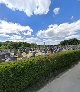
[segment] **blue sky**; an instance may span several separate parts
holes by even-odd
[[[42,44],[45,42],[46,44],[50,44],[52,45],[57,44],[61,41],[67,39],[73,38],[77,38],[80,39],[80,0],[23,0],[0,0],[0,41],[8,41],[6,40],[13,41],[24,41],[29,43],[33,43]]]

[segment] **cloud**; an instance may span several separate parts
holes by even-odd
[[[66,37],[77,34],[78,32],[79,30],[80,32],[80,20],[78,20],[72,23],[65,23],[58,25],[57,24],[51,25],[45,30],[42,30],[38,31],[37,36],[41,38],[59,38]]]
[[[26,42],[32,44],[30,43],[35,43],[39,45],[42,45],[43,44],[43,40],[42,40],[37,37],[27,37],[25,38],[20,35],[13,35],[11,36],[6,40],[5,41],[9,40],[7,41],[19,42],[19,41],[22,42]]]
[[[41,39],[40,39],[37,37],[29,37],[31,38],[26,38],[25,41],[29,43],[34,43],[38,44],[42,43]]]
[[[54,45],[59,44],[61,40],[48,39],[41,39],[37,37],[29,37],[31,38],[27,38],[26,37],[25,42],[31,43],[35,43],[39,45],[44,45],[44,41],[46,45]]]
[[[29,36],[27,35],[32,36],[32,32],[30,31],[26,31],[28,32],[23,32],[23,35],[27,36]]]
[[[56,45],[60,43],[61,41],[62,40],[58,40],[54,39],[56,40],[52,39],[48,39],[44,40],[44,41],[46,45]]]
[[[16,35],[12,35],[12,37],[11,35],[9,39],[12,40],[19,40],[23,39],[22,36]]]
[[[48,13],[51,2],[51,0],[0,0],[0,3],[3,3],[4,4],[9,8],[15,11],[15,10],[24,11],[25,12],[27,16],[32,16],[30,15],[37,14],[35,15],[40,14],[38,15],[47,14]]]
[[[70,39],[75,38],[80,39],[80,35],[71,35],[67,37],[64,38],[66,39]]]
[[[11,41],[15,42],[24,41],[23,37],[20,35],[14,35],[10,36],[6,39],[4,40],[7,41]]]
[[[55,8],[53,11],[55,15],[59,14],[60,10],[60,8]]]
[[[5,34],[0,34],[0,37],[4,39],[5,40],[0,40],[0,43],[2,41],[6,42],[4,41],[14,41],[12,42],[24,41],[24,37],[20,36],[22,35],[12,34],[13,35]]]
[[[71,16],[71,19],[75,18],[73,17],[75,16]]]
[[[32,32],[34,31],[28,26],[23,26],[19,24],[5,21],[6,20],[0,20],[0,34],[7,34],[14,33],[18,34],[20,32],[24,32],[26,31],[29,32],[27,31]],[[29,35],[28,33],[27,35]]]
[[[9,38],[10,36],[6,34],[0,34],[0,37],[5,37]]]
[[[64,23],[57,25],[59,24],[53,24],[49,25],[47,29],[46,30],[42,30],[38,31],[36,35],[34,36],[33,36],[30,34],[34,31],[28,26],[23,26],[19,24],[5,21],[6,20],[0,20],[0,37],[4,38],[6,37],[5,41],[16,41],[14,42],[18,41],[16,42],[21,41],[31,43],[36,43],[40,45],[44,44],[45,41],[46,45],[53,45],[58,44],[61,40],[60,41],[61,37],[63,39],[67,39],[76,38],[80,39],[80,35],[78,34],[80,31],[80,20],[74,21],[76,22],[68,23]],[[27,36],[28,34],[29,36],[29,37]]]

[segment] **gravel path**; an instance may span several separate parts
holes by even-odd
[[[38,91],[36,92],[80,92],[80,63],[68,71],[58,78],[57,78],[45,86],[45,87]]]

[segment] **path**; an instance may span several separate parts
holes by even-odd
[[[57,78],[45,86],[45,87],[38,91],[36,92],[80,92],[80,63],[68,71],[58,78]]]

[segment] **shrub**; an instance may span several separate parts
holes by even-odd
[[[0,63],[0,92],[21,92],[21,89],[22,91],[25,87],[29,87],[32,84],[44,77],[46,78],[49,74],[53,72],[53,74],[56,70],[56,72],[62,69],[65,69],[73,65],[74,64],[76,64],[80,59],[80,52],[79,50],[77,51],[67,51],[58,53],[51,55],[33,58],[28,59],[24,60],[16,61],[16,62]]]

